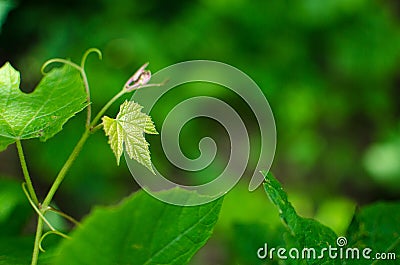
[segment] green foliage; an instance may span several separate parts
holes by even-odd
[[[61,245],[59,251],[60,255],[56,259],[54,264],[82,265],[91,264],[107,265],[112,264],[161,264],[182,265],[187,264],[196,251],[205,243],[210,236],[219,214],[222,198],[204,205],[190,207],[174,206],[161,202],[142,191],[125,200],[116,207],[98,208],[91,213],[76,230],[71,233],[72,240],[65,240]],[[180,189],[168,191],[169,196],[179,196],[188,201],[196,198],[197,194]]]
[[[399,193],[398,178],[385,179],[358,161],[372,146],[385,141],[399,123],[398,85],[400,50],[400,25],[397,0],[377,1],[326,1],[300,0],[290,5],[282,1],[264,1],[251,6],[245,1],[204,0],[194,1],[147,2],[120,0],[118,6],[109,1],[100,1],[94,6],[62,3],[51,1],[36,4],[15,1],[15,8],[9,14],[0,35],[2,46],[0,55],[4,61],[10,60],[24,72],[23,87],[29,89],[41,78],[38,69],[44,60],[62,54],[71,58],[79,58],[83,47],[99,47],[105,54],[101,64],[89,58],[87,62],[88,78],[92,85],[93,110],[99,109],[120,87],[127,76],[133,73],[132,66],[149,60],[154,70],[188,59],[210,59],[225,62],[243,70],[256,81],[267,97],[276,118],[279,135],[279,145],[274,163],[274,170],[286,176],[288,188],[313,199],[318,209],[318,202],[326,201],[326,194],[340,194],[358,202],[397,197]],[[71,170],[71,177],[64,184],[64,190],[75,198],[62,202],[78,215],[86,214],[93,202],[112,203],[131,191],[132,186],[124,176],[127,170],[124,164],[119,167],[107,164],[112,154],[103,140],[90,140]],[[43,146],[36,140],[25,144],[26,152],[34,154],[40,147],[43,152],[42,156],[31,155],[31,169],[44,174],[37,174],[41,181],[49,183],[68,154],[68,147],[77,140],[81,123],[77,120],[67,125],[60,136],[56,137]],[[196,154],[199,136],[205,134],[200,121],[198,126],[188,125],[187,134],[192,137],[181,137],[181,146]],[[158,137],[149,137],[153,161],[167,172],[179,177],[177,172],[156,149]],[[157,125],[163,118],[163,114],[177,105],[175,98],[164,102],[150,114]],[[202,94],[227,99],[226,92],[214,90]],[[119,111],[117,104],[110,109],[110,117]],[[92,186],[91,190],[83,192],[82,182]],[[213,126],[207,133],[216,133]],[[41,21],[40,25],[30,21]],[[79,202],[80,207],[73,207]]]
[[[128,155],[152,170],[150,158],[149,146],[144,137],[144,133],[157,134],[154,124],[149,116],[141,112],[143,107],[133,102],[125,101],[120,107],[120,111],[115,120],[103,115],[112,104],[123,95],[143,86],[152,86],[148,82],[151,76],[145,65],[138,71],[146,72],[146,79],[132,86],[124,86],[122,90],[109,100],[92,120],[90,105],[87,110],[87,117],[85,129],[80,139],[59,172],[43,201],[39,202],[26,162],[21,140],[38,138],[44,141],[61,131],[64,124],[75,114],[87,106],[86,102],[90,97],[90,90],[84,67],[85,61],[89,53],[96,52],[101,55],[97,49],[90,49],[84,55],[80,66],[63,59],[53,59],[48,62],[60,62],[66,65],[53,70],[45,76],[33,93],[24,95],[19,89],[20,75],[8,62],[0,70],[0,129],[2,133],[0,137],[0,151],[4,150],[8,145],[16,142],[21,165],[25,180],[22,187],[27,199],[38,216],[37,226],[31,265],[47,264],[54,254],[56,264],[171,264],[187,264],[191,258],[210,236],[219,214],[222,198],[204,205],[189,207],[171,206],[152,197],[142,190],[116,207],[96,210],[68,237],[59,230],[67,228],[60,216],[78,225],[75,219],[59,210],[55,210],[50,204],[61,183],[89,137],[102,126],[109,137],[109,143],[117,159],[118,165],[124,145]],[[20,215],[20,204],[24,201],[21,189],[16,189],[15,183],[0,180],[3,184],[0,188],[0,198],[3,202],[0,207],[0,227],[6,228],[7,232],[0,232],[6,236],[8,231],[13,235],[22,229],[21,222],[24,212]],[[0,239],[0,246],[7,254],[0,256],[0,264],[24,264],[28,262],[27,243],[32,242],[32,238],[4,237]],[[39,258],[39,250],[44,251],[43,244],[49,235],[56,235],[70,239],[63,242],[56,253],[51,251]],[[185,190],[177,189],[164,192],[164,196],[179,197],[182,201],[194,202],[199,195]],[[51,250],[59,243],[52,243]],[[12,242],[7,246],[5,240]],[[103,122],[98,124],[101,117]]]
[[[115,120],[106,116],[103,119],[103,127],[107,136],[109,137],[109,143],[116,157],[118,166],[123,152],[123,148],[125,145],[125,149],[130,158],[136,160],[154,173],[151,163],[149,145],[145,139],[143,133],[158,134],[150,117],[141,111],[143,107],[136,103],[130,101],[126,101],[120,106],[120,110]]]
[[[352,222],[349,227],[347,232],[349,240],[349,247],[355,247],[362,248],[369,247],[373,249],[373,253],[378,252],[388,253],[389,252],[395,253],[398,260],[400,257],[400,203],[388,202],[380,202],[360,208],[356,211]],[[387,264],[398,264],[398,261],[383,261]],[[363,263],[358,263],[354,261],[348,264],[371,264],[366,261]]]
[[[276,117],[279,140],[274,169],[284,182],[293,205],[299,215],[316,218],[339,234],[346,229],[352,208],[346,203],[337,203],[336,198],[345,198],[353,204],[389,199],[399,200],[398,135],[399,122],[398,85],[400,50],[400,36],[399,5],[397,0],[377,1],[348,0],[330,1],[299,0],[289,6],[285,1],[265,1],[252,5],[245,1],[236,0],[164,1],[139,1],[121,0],[117,5],[111,1],[99,1],[94,6],[63,1],[47,1],[40,3],[25,1],[0,1],[0,14],[2,26],[0,56],[3,62],[10,61],[23,72],[22,87],[29,90],[41,79],[39,68],[44,60],[63,54],[71,58],[79,58],[83,47],[99,46],[104,52],[104,61],[100,64],[89,59],[87,63],[89,81],[92,85],[93,111],[98,110],[118,89],[128,75],[132,74],[132,66],[150,60],[155,70],[188,59],[210,59],[223,61],[242,69],[258,83],[267,96]],[[279,247],[285,245],[281,232],[286,231],[284,226],[276,225],[278,215],[264,197],[237,190],[238,186],[225,199],[214,241],[221,243],[218,249],[213,245],[204,256],[222,258],[214,262],[201,262],[197,264],[258,264],[250,263],[248,243],[259,247],[263,238]],[[123,162],[119,168],[111,162],[113,155],[100,133],[91,137],[63,183],[63,193],[56,197],[57,205],[78,217],[85,215],[93,204],[112,204],[137,187],[126,174],[127,169]],[[37,184],[49,185],[69,154],[72,145],[79,139],[84,116],[80,115],[66,125],[63,130],[44,145],[38,141],[28,141],[24,143],[29,168]],[[189,137],[180,137],[182,147],[197,155],[198,142],[192,140],[215,130],[200,125],[185,128]],[[0,170],[19,177],[20,172],[15,165],[13,149],[9,147],[7,151],[0,154]],[[154,137],[150,141],[153,161],[171,176],[178,176],[172,167],[154,149],[158,144]],[[151,115],[156,124],[161,124],[162,115],[177,104],[176,100],[167,100]],[[226,100],[225,92],[214,90],[210,95]],[[395,212],[383,211],[380,217],[397,218]],[[110,108],[110,117],[119,111],[117,104]],[[9,3],[14,3],[14,9],[5,17],[10,7]],[[32,232],[30,223],[24,231]],[[26,221],[26,204],[22,212]],[[6,233],[8,225],[0,231]],[[335,220],[343,222],[334,226]]]
[[[7,62],[0,70],[0,151],[4,150],[8,145],[13,143],[17,140],[21,140],[33,138],[38,138],[43,141],[52,137],[57,133],[62,130],[62,126],[75,114],[83,109],[86,105],[86,94],[83,87],[83,82],[79,72],[75,69],[66,65],[61,68],[53,69],[50,73],[46,74],[35,90],[30,94],[26,94],[19,90],[20,77],[19,73]]]
[[[29,264],[32,256],[32,245],[34,241],[33,236],[28,236],[23,233],[32,214],[32,210],[24,195],[19,182],[8,178],[0,177],[0,259],[0,265],[22,265]],[[50,247],[54,247],[59,241],[55,238],[51,238],[46,242],[49,247],[46,252],[40,258],[40,264],[48,264],[53,257],[53,252]]]
[[[363,207],[356,211],[354,215],[353,220],[347,230],[346,237],[350,240],[343,245],[344,251],[348,248],[357,248],[361,253],[364,248],[372,248],[371,257],[373,261],[376,253],[394,253],[399,259],[400,255],[400,203],[379,202],[374,204]],[[270,199],[277,208],[288,233],[284,235],[284,246],[286,250],[293,248],[300,250],[307,248],[315,248],[317,258],[321,252],[322,248],[338,247],[337,242],[338,237],[332,230],[313,219],[300,217],[288,200],[287,195],[283,190],[279,182],[269,173],[264,172],[266,179],[264,186],[267,194]],[[281,264],[371,264],[371,260],[366,259],[362,257],[359,259],[346,258],[346,256],[340,257],[338,251],[336,259],[330,258],[326,251],[323,259],[296,259],[280,260]],[[269,230],[266,228],[263,230],[256,226],[259,235],[266,234]],[[393,260],[385,260],[386,264],[398,264]]]
[[[299,216],[289,201],[286,194],[277,180],[273,177],[271,173],[264,172],[266,178],[264,187],[271,201],[276,205],[279,210],[280,216],[283,222],[287,227],[290,234],[287,235],[286,240],[288,248],[291,247],[295,247],[300,250],[304,248],[314,248],[319,254],[323,248],[327,248],[336,244],[337,235],[329,228],[314,220],[305,218]],[[338,261],[330,260],[327,256],[322,259],[307,259],[307,264],[324,264],[329,261],[329,264],[340,264]]]

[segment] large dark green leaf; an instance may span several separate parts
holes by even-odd
[[[82,110],[86,105],[86,94],[83,87],[83,83],[79,71],[67,65],[54,69],[44,76],[34,92],[28,94],[24,93],[19,89],[20,79],[20,74],[7,62],[0,70],[0,151],[4,150],[8,145],[13,143],[17,140],[36,138],[44,141],[53,136],[61,130],[63,125],[76,113]]]
[[[196,251],[204,244],[210,236],[217,220],[221,205],[222,199],[217,200],[204,205],[186,207],[170,205],[157,200],[141,190],[115,207],[103,208],[96,208],[71,235],[72,239],[64,241],[59,250],[60,254],[56,259],[54,264],[81,265],[94,264],[98,265],[123,264],[132,264],[136,265],[147,264],[171,264],[182,265],[187,264]],[[173,196],[178,196],[189,201],[199,195],[179,189],[168,191]]]

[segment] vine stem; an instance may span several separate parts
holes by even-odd
[[[80,66],[68,60],[60,58],[56,58],[48,60],[42,67],[41,71],[44,75],[46,74],[45,69],[47,66],[53,63],[62,63],[70,66],[78,70],[80,73],[83,80],[84,85],[87,98],[87,105],[88,103],[87,109],[86,128],[88,129],[90,128],[91,116],[92,112],[91,103],[91,99],[89,85],[86,73],[85,72],[85,65],[87,58],[89,54],[94,52],[97,53],[100,60],[102,59],[102,55],[101,51],[95,48],[91,48],[86,51],[82,58]]]
[[[119,98],[123,95],[129,92],[124,88],[109,101],[104,106],[99,112],[90,124],[85,130],[69,157],[61,169],[52,185],[43,202],[40,206],[40,211],[43,212],[48,208],[55,194],[65,177],[68,171],[78,156],[88,138],[91,135],[92,131],[91,129],[95,127],[97,123],[111,105]],[[38,220],[34,246],[32,261],[31,265],[37,265],[40,248],[40,243],[41,237],[43,233],[43,219],[39,216]],[[27,184],[28,188],[29,191],[29,184]]]
[[[85,130],[79,141],[73,150],[71,154],[60,171],[51,187],[44,200],[42,204],[42,208],[47,208],[49,205],[60,185],[65,177],[66,174],[79,154],[88,138],[91,134],[91,128],[94,127],[110,106],[119,98],[127,92],[124,88],[110,100],[106,104],[99,112],[90,124],[91,125],[87,128]]]
[[[91,127],[90,126],[91,114],[91,99],[89,87],[88,80],[86,74],[85,75],[84,70],[82,67],[81,72],[81,74],[84,84],[87,96],[87,104],[88,102],[87,110],[86,127],[87,128]]]
[[[66,219],[72,223],[77,226],[81,225],[80,224],[76,219],[69,215],[59,210],[52,207],[49,207],[47,210],[57,214],[62,217]]]
[[[75,147],[67,160],[61,169],[50,189],[45,198],[42,204],[42,208],[47,208],[49,205],[54,195],[64,178],[66,174],[76,159],[88,137],[90,136],[90,132],[89,129],[86,129]]]
[[[91,128],[95,127],[97,123],[107,110],[115,101],[125,94],[129,92],[124,88],[109,101],[103,107],[95,117],[92,122],[91,121],[90,128]]]
[[[85,52],[82,58],[80,67],[79,69],[81,73],[83,80],[87,96],[87,101],[88,105],[87,107],[87,111],[86,128],[90,128],[91,118],[92,109],[91,106],[91,99],[89,85],[86,73],[85,72],[85,65],[88,55],[93,52],[97,54],[100,60],[102,59],[102,55],[101,51],[95,48],[91,48]]]
[[[67,172],[77,157],[83,146],[90,134],[90,132],[87,127],[81,138],[77,144],[66,162],[60,171],[55,180],[43,202],[40,206],[40,211],[43,215],[45,211],[44,209],[47,209],[54,195],[64,178]],[[39,214],[37,225],[33,253],[31,265],[37,265],[39,255],[41,239],[43,232],[43,220]]]
[[[30,197],[35,204],[38,205],[39,203],[36,193],[33,186],[31,178],[28,171],[24,153],[23,150],[20,140],[16,140],[16,145],[18,153],[20,160],[22,170],[29,194]]]
[[[47,210],[42,209],[42,208],[40,209],[36,206],[29,196],[25,187],[25,183],[22,183],[22,188],[25,194],[26,195],[29,202],[33,208],[37,213],[39,217],[43,220],[52,231],[56,231],[56,230],[45,217],[44,215],[46,211]],[[40,208],[40,205],[39,206]]]
[[[135,86],[130,87],[125,84],[121,91],[108,101],[98,113],[92,121],[90,121],[91,117],[90,94],[88,81],[84,69],[86,58],[92,52],[97,52],[101,60],[101,52],[96,49],[89,49],[82,58],[81,67],[67,60],[57,58],[48,61],[43,65],[42,70],[43,74],[46,66],[54,62],[59,62],[67,64],[77,69],[81,72],[87,94],[88,108],[86,127],[80,139],[74,148],[72,152],[56,177],[45,198],[42,204],[39,203],[31,182],[27,169],[24,156],[22,151],[22,147],[19,141],[17,141],[17,146],[25,178],[30,196],[33,202],[39,206],[40,213],[44,216],[45,212],[49,209],[49,206],[55,194],[73,163],[77,158],[89,136],[96,131],[101,128],[101,124],[97,124],[110,106],[123,95],[131,92],[143,87],[154,86],[159,86],[163,84],[147,84],[148,79],[144,84],[141,80],[133,80],[136,82],[140,82]],[[41,247],[41,240],[43,232],[43,227],[45,219],[39,214],[35,239],[32,261],[31,265],[37,265],[39,254]],[[144,70],[141,68],[141,75]],[[149,80],[150,76],[147,77]]]
[[[31,265],[37,265],[39,256],[40,246],[40,241],[42,236],[43,230],[43,220],[39,215],[38,218],[36,233],[35,237],[34,248],[33,252]]]

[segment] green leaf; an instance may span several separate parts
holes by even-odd
[[[160,264],[183,265],[187,263],[198,249],[203,246],[211,234],[218,217],[222,202],[222,198],[203,205],[186,207],[170,205],[157,200],[143,191],[139,191],[116,207],[100,208],[95,209],[71,235],[72,239],[64,240],[59,250],[60,254],[53,264],[81,265],[94,264],[98,265],[121,264],[127,265]],[[194,200],[199,195],[180,189],[175,189],[167,192],[171,196],[178,196],[188,201]]]
[[[119,165],[123,150],[123,146],[125,143],[125,148],[127,153],[131,159],[134,159],[146,167],[154,173],[151,162],[149,147],[149,145],[144,136],[144,133],[153,134],[158,134],[155,128],[154,124],[149,116],[141,111],[143,107],[136,103],[131,101],[126,101],[120,106],[120,110],[115,120],[106,116],[102,118],[103,122],[103,126],[106,134],[109,138],[109,143],[116,157],[118,166]]]
[[[347,233],[349,247],[355,247],[361,250],[368,247],[368,248],[372,249],[371,257],[374,257],[375,253],[395,253],[397,260],[400,258],[400,202],[379,202],[374,204],[363,207],[357,210],[349,227]],[[357,261],[349,262],[347,264],[371,264],[371,260],[364,259],[361,263]],[[398,261],[397,261],[386,260],[376,264],[398,264]]]
[[[86,94],[83,87],[83,83],[79,71],[69,66],[65,65],[63,67],[54,69],[44,76],[34,92],[28,94],[24,93],[19,89],[20,79],[20,74],[7,62],[0,70],[0,151],[4,150],[8,145],[13,143],[17,140],[36,138],[45,141],[53,136],[61,130],[63,125],[75,114],[83,109],[86,105]]]
[[[304,218],[299,216],[289,201],[287,195],[282,188],[279,182],[275,179],[271,173],[263,172],[265,179],[264,187],[266,192],[273,204],[275,204],[279,210],[280,216],[283,222],[286,226],[289,234],[287,234],[285,239],[287,244],[286,249],[295,247],[300,251],[305,248],[314,248],[316,251],[316,256],[317,258],[323,248],[329,248],[329,246],[335,247],[337,236],[331,229],[312,219]],[[307,258],[307,264],[340,264],[342,263],[338,260],[329,259],[329,255],[325,255],[322,259]]]

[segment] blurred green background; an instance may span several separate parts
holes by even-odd
[[[103,52],[103,61],[89,57],[86,68],[92,92],[93,108],[97,110],[120,89],[127,79],[139,66],[148,61],[153,72],[180,61],[199,59],[217,60],[239,68],[256,81],[268,99],[275,117],[277,129],[277,150],[272,170],[288,191],[289,197],[302,215],[316,218],[339,233],[344,233],[355,206],[379,200],[400,200],[400,3],[396,0],[336,0],[260,1],[256,3],[242,0],[162,1],[84,1],[0,1],[0,65],[8,61],[21,72],[23,91],[31,91],[41,79],[40,67],[47,60],[54,57],[66,57],[78,62],[86,48],[97,47]],[[215,234],[205,248],[195,258],[192,264],[248,264],[244,257],[257,249],[254,242],[273,242],[279,235],[279,221],[276,212],[261,189],[254,193],[247,192],[246,188],[254,161],[251,161],[245,178],[226,198]],[[104,135],[98,132],[89,141],[55,198],[56,204],[68,213],[79,218],[88,213],[93,205],[115,203],[138,188],[124,163],[118,167]],[[43,196],[51,182],[83,131],[84,112],[65,126],[65,130],[44,144],[36,140],[24,142],[29,166],[39,193]],[[207,131],[208,121],[200,121],[185,126],[186,137],[182,137],[182,148],[189,157],[198,155],[197,144]],[[14,146],[0,154],[0,173],[5,177],[23,179]],[[225,99],[241,109],[251,131],[255,130],[243,104],[224,89],[210,89],[199,93]],[[152,160],[169,175],[180,174],[168,164],[157,144],[159,136],[150,136]],[[150,113],[160,131],[164,114],[176,104],[176,96],[164,101],[159,111]],[[265,235],[257,232],[257,225],[271,226],[271,234]],[[199,175],[206,176],[218,169],[210,168]],[[115,104],[108,115],[115,115],[119,106]],[[190,90],[182,98],[192,96]],[[257,145],[257,136],[252,143]]]

